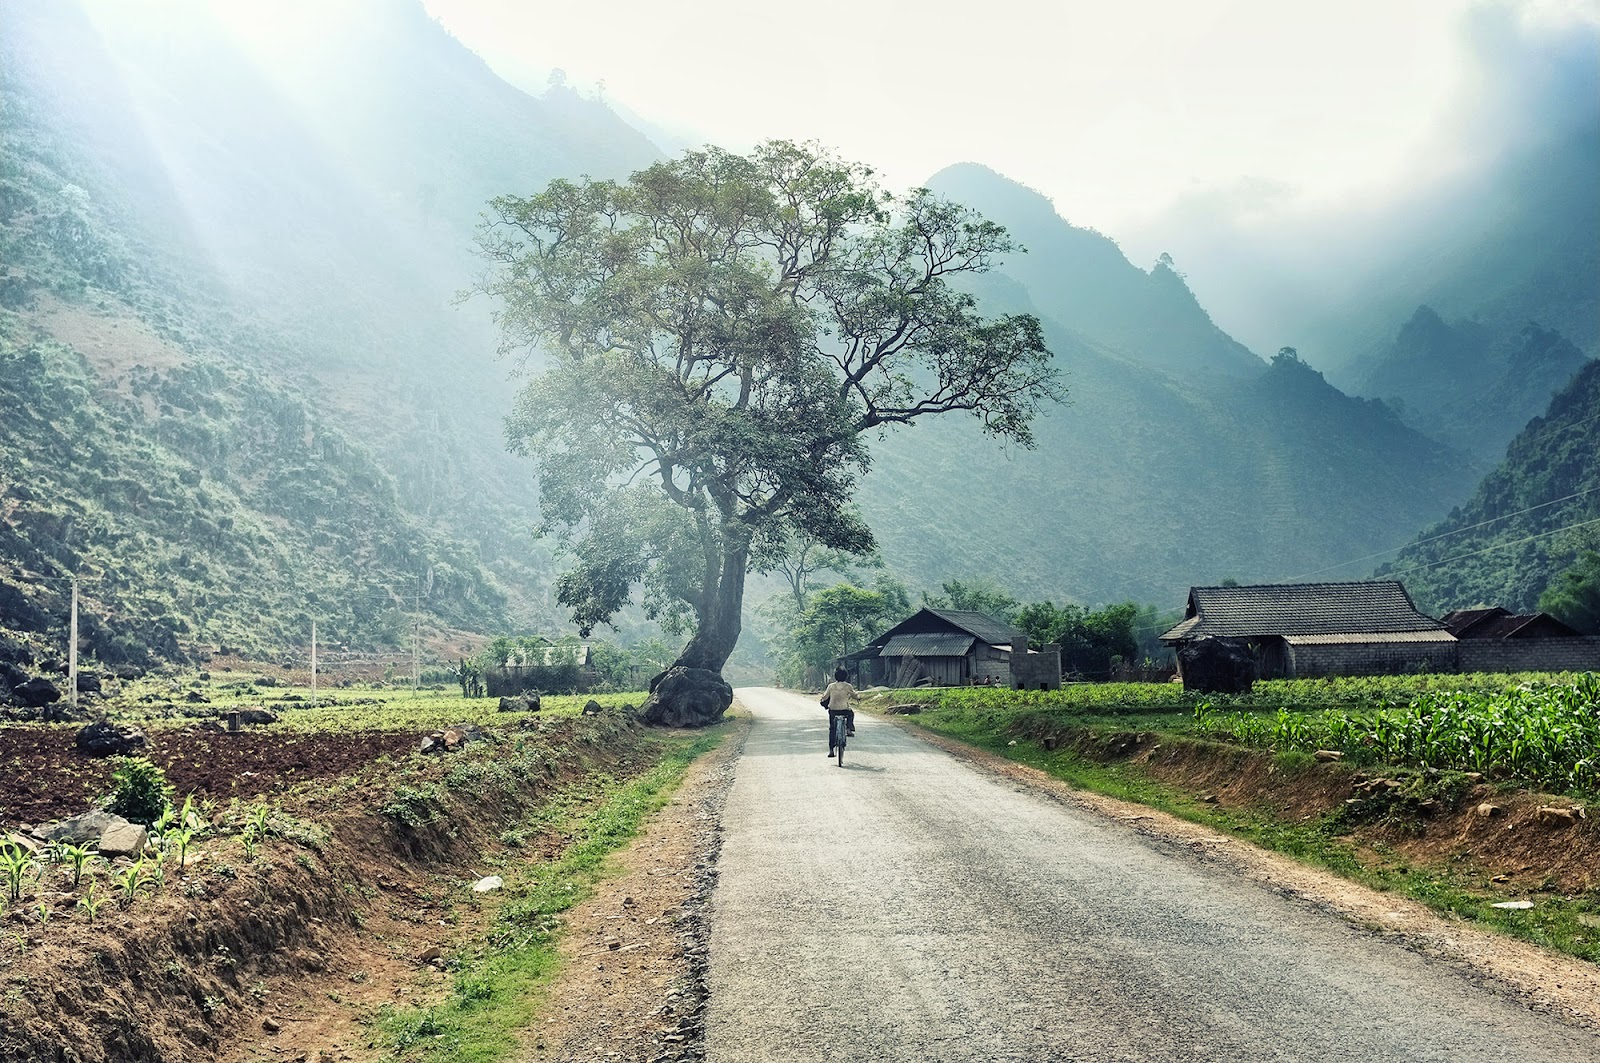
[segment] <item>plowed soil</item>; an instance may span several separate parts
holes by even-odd
[[[266,727],[230,733],[187,728],[147,732],[151,744],[142,754],[164,770],[180,798],[189,794],[224,801],[272,793],[304,782],[342,777],[370,765],[380,755],[405,753],[418,741],[416,732],[364,732],[308,734],[277,733]],[[0,727],[0,828],[43,822],[82,813],[111,789],[112,761],[82,753],[73,744],[77,725],[11,725]]]

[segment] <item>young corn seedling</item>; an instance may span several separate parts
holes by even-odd
[[[0,849],[0,874],[4,875],[9,899],[14,902],[20,899],[23,880],[35,863],[30,853],[20,846],[8,845]]]
[[[124,906],[131,906],[135,900],[137,892],[146,882],[144,871],[144,860],[141,858],[115,877],[115,882],[121,893],[121,898]]]
[[[91,881],[83,896],[79,898],[77,905],[84,913],[89,922],[94,922],[99,908],[103,902],[103,898],[97,897],[97,883]]]
[[[87,847],[69,844],[60,844],[57,849],[57,856],[58,862],[70,864],[73,873],[72,888],[76,889],[80,884],[85,864],[96,854]]]
[[[41,926],[47,925],[52,914],[52,910],[46,901],[40,900],[37,905],[37,911],[39,915]]]
[[[192,828],[186,827],[171,832],[163,838],[170,851],[174,848],[178,854],[180,874],[185,870],[187,850],[195,837],[196,831]]]

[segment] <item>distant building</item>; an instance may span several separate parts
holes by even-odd
[[[1600,637],[1586,637],[1557,618],[1544,613],[1514,614],[1503,608],[1490,608],[1454,611],[1445,615],[1441,620],[1458,639],[1458,667],[1463,672],[1529,671],[1600,671]]]
[[[1414,672],[1450,672],[1456,670],[1456,638],[1441,622],[1418,611],[1401,584],[1392,580],[1342,583],[1284,584],[1226,587],[1191,587],[1184,619],[1159,638],[1175,650],[1186,642],[1208,636],[1240,640],[1251,646],[1262,679],[1334,675],[1365,675]]]
[[[925,608],[884,632],[865,647],[838,659],[858,686],[945,686],[991,684],[1017,689],[1057,689],[1060,685],[1060,649],[1054,645],[1030,651],[1026,636],[1020,629],[978,611]]]
[[[1439,621],[1420,612],[1398,581],[1280,584],[1231,587],[1191,587],[1184,619],[1159,638],[1173,649],[1207,636],[1243,641],[1256,659],[1260,679],[1432,672],[1557,671],[1600,671],[1600,637],[1585,637],[1547,614],[1516,615],[1499,608],[1457,611]]]

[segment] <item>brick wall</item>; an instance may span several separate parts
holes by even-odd
[[[1600,636],[1570,638],[1506,639],[1464,639],[1459,642],[1459,667],[1462,672],[1578,671],[1600,671]]]

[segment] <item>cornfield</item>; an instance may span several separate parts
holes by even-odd
[[[1600,675],[1588,673],[1542,682],[1527,682],[1496,692],[1450,689],[1421,692],[1403,706],[1381,706],[1363,710],[1332,708],[1306,713],[1281,707],[1274,713],[1223,711],[1214,700],[1201,701],[1194,710],[1199,732],[1243,744],[1286,751],[1340,750],[1351,760],[1481,772],[1520,779],[1560,790],[1600,793]]]

